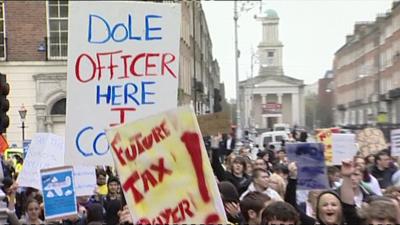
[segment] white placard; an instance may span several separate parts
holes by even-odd
[[[400,156],[400,129],[395,129],[397,130],[391,130],[391,155],[394,156]]]
[[[181,4],[165,3],[102,1],[69,1],[68,67],[67,88],[66,143],[65,161],[67,165],[113,165],[112,159],[104,130],[109,127],[142,118],[170,109],[177,108],[177,97],[179,66],[180,29],[181,11]]]
[[[38,189],[42,188],[41,187],[40,170],[64,165],[64,152],[65,148],[64,143],[64,138],[60,136],[54,134],[48,133],[37,133],[33,138],[28,152],[23,164],[23,167],[17,179],[17,183],[22,187],[32,187]]]
[[[332,136],[332,151],[333,155],[332,162],[333,165],[341,165],[343,160],[352,160],[355,155],[356,155],[358,150],[356,144],[355,134],[339,134],[333,133]]]
[[[73,168],[74,176],[74,180],[76,196],[90,196],[94,194],[94,191],[97,186],[96,182],[96,178],[95,167],[93,166],[74,166]]]

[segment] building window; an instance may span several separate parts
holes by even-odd
[[[0,0],[0,59],[4,59],[5,57],[5,25],[4,18],[5,20],[4,11],[4,1]]]
[[[51,0],[47,2],[48,8],[47,7],[48,17],[48,53],[49,59],[67,59],[68,30],[68,0]]]
[[[268,53],[268,57],[274,57],[274,52],[270,51]]]
[[[60,100],[55,103],[52,108],[50,114],[53,115],[66,115],[66,99],[64,98]]]

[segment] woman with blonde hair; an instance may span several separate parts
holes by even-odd
[[[285,195],[286,187],[286,183],[284,179],[279,175],[274,173],[274,174],[271,175],[269,179],[269,186],[274,190],[284,199]]]

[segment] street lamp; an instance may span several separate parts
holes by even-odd
[[[27,110],[24,106],[23,104],[22,104],[18,112],[19,112],[20,118],[21,118],[22,126],[21,125],[22,131],[22,147],[25,140],[25,120],[27,112]]]
[[[239,95],[239,61],[238,63],[240,52],[238,46],[238,26],[239,12],[243,12],[245,11],[247,12],[256,6],[251,2],[246,2],[242,3],[240,10],[238,10],[238,7],[237,2],[239,1],[234,1],[234,18],[233,16],[234,22],[234,38],[235,60],[235,70],[236,102],[236,139],[237,139],[236,143],[238,143],[241,136],[240,106]],[[246,5],[248,3],[251,5]],[[260,6],[261,8],[261,3]]]

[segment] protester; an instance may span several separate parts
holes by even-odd
[[[20,223],[23,224],[35,225],[39,225],[43,224],[43,221],[39,219],[40,213],[40,206],[39,202],[35,199],[32,198],[32,199],[27,200],[25,207],[25,217],[20,220]]]
[[[218,187],[227,217],[228,221],[235,224],[244,224],[245,220],[240,210],[240,205],[239,194],[237,191],[236,187],[231,183],[227,181],[223,181],[223,182],[218,183]]]
[[[286,188],[286,183],[285,181],[280,175],[276,174],[271,174],[269,180],[269,187],[274,190],[279,194],[282,199],[284,199]]]
[[[328,166],[327,168],[327,172],[329,185],[331,189],[335,189],[340,186],[340,178],[341,180],[340,174],[340,170],[335,166]]]
[[[390,156],[387,150],[381,150],[375,157],[375,165],[371,168],[371,173],[378,181],[381,189],[384,189],[394,184],[392,182],[392,178],[393,174],[397,171],[397,169],[391,162]]]
[[[382,194],[379,184],[376,178],[370,174],[366,165],[365,159],[359,155],[354,157],[354,162],[356,167],[360,168],[362,173],[363,173],[362,184],[363,185],[364,185],[375,194],[381,196]]]
[[[261,224],[264,225],[299,225],[300,223],[299,214],[294,207],[289,204],[288,203],[279,201],[280,202],[273,202],[263,209],[262,215],[261,218]]]
[[[240,209],[247,224],[250,225],[259,225],[261,222],[261,217],[260,213],[265,206],[271,201],[271,198],[267,195],[264,194],[260,192],[248,192],[240,202]]]
[[[269,175],[267,171],[262,169],[255,169],[253,172],[253,179],[247,190],[241,195],[240,199],[243,199],[248,193],[256,191],[260,192],[269,196],[272,200],[281,201],[283,200],[278,193],[269,186]]]

